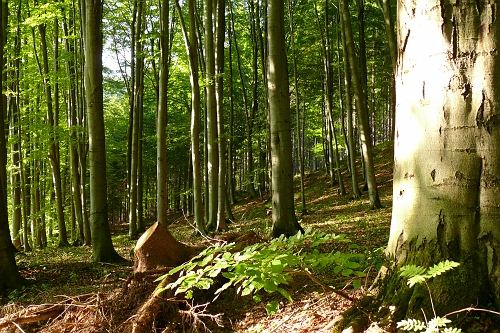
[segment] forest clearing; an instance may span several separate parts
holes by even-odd
[[[425,333],[500,332],[500,52],[500,6],[490,0],[63,0],[0,0],[0,315],[0,332],[421,332]]]

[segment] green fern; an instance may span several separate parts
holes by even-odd
[[[444,273],[460,265],[459,263],[453,261],[445,260],[427,269],[421,266],[413,265],[407,265],[400,268],[400,276],[408,278],[407,284],[408,284],[410,288],[417,284],[424,283],[428,280]],[[434,312],[434,317],[429,321],[424,322],[416,319],[408,319],[397,322],[397,327],[405,331],[408,331],[424,333],[462,333],[461,329],[452,327],[448,327],[446,326],[452,322],[448,318],[437,316]]]
[[[435,277],[442,274],[447,271],[457,267],[461,264],[458,263],[453,261],[446,260],[441,262],[440,262],[427,270],[427,274],[430,278]]]
[[[459,263],[453,261],[445,260],[427,269],[421,266],[415,265],[406,265],[400,268],[400,276],[408,278],[407,284],[408,284],[410,288],[417,284],[422,283],[430,279],[440,275],[460,265]]]
[[[415,319],[408,319],[406,320],[402,320],[397,323],[397,328],[399,328],[403,330],[408,331],[418,332],[426,329],[427,326],[425,322]]]

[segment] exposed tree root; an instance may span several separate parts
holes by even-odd
[[[71,297],[64,296],[65,300],[55,304],[46,304],[28,307],[16,313],[9,315],[2,319],[0,319],[0,331],[7,329],[8,332],[10,327],[14,326],[20,331],[22,331],[21,325],[26,325],[35,324],[39,325],[44,322],[61,318],[72,312],[89,313],[93,313],[97,312],[99,305],[100,294],[86,294],[81,296]],[[52,332],[56,330],[48,330]]]
[[[162,316],[170,321],[178,314],[178,307],[173,303],[168,301],[167,296],[173,296],[171,290],[167,290],[159,293],[154,292],[150,298],[145,302],[131,319],[132,333],[146,333],[151,332],[156,318],[161,315]],[[169,281],[165,279],[157,286],[160,288],[164,288]]]

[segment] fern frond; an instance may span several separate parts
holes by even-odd
[[[426,273],[426,275],[430,278],[435,277],[442,274],[447,271],[459,266],[460,264],[456,262],[447,260],[443,261],[442,261],[428,269]]]
[[[448,327],[443,329],[443,333],[462,333],[462,330],[460,328]]]
[[[426,329],[426,324],[422,321],[415,319],[409,319],[405,320],[402,320],[397,323],[397,328],[399,328],[403,330],[408,331],[418,332]]]
[[[422,275],[424,274],[426,270],[424,267],[416,265],[406,265],[400,268],[400,276],[410,278],[418,275]]]

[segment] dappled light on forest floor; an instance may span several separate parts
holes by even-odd
[[[298,218],[304,228],[332,234],[345,234],[351,243],[335,243],[322,245],[321,251],[350,251],[364,256],[364,277],[360,279],[361,288],[353,289],[353,278],[341,276],[326,268],[315,272],[311,275],[296,273],[286,287],[292,298],[292,302],[273,294],[261,294],[262,301],[256,304],[250,296],[238,296],[235,291],[229,291],[213,302],[213,291],[202,291],[194,293],[193,305],[208,303],[207,314],[218,315],[222,328],[208,317],[200,317],[211,332],[330,332],[336,319],[344,311],[352,305],[351,301],[332,292],[332,288],[353,299],[360,299],[374,280],[382,259],[382,248],[387,242],[391,212],[391,189],[392,157],[388,146],[379,155],[382,159],[376,164],[383,208],[378,210],[369,210],[366,194],[360,199],[354,200],[349,195],[339,196],[336,186],[329,186],[328,176],[321,171],[308,174],[306,181],[306,200],[308,213]],[[36,250],[36,255],[18,255],[18,261],[22,275],[33,283],[28,286],[11,294],[12,301],[1,309],[1,316],[13,317],[44,312],[43,308],[29,307],[34,304],[49,304],[60,310],[60,304],[65,303],[66,311],[55,314],[52,321],[41,321],[24,327],[25,332],[60,332],[64,327],[81,332],[95,332],[103,327],[112,332],[126,332],[139,307],[149,298],[157,283],[153,281],[161,275],[161,271],[148,275],[139,276],[131,275],[131,267],[91,263],[90,247],[71,247],[59,249]],[[190,245],[203,247],[216,242],[241,241],[241,235],[251,235],[252,241],[244,244],[268,241],[271,226],[270,203],[264,200],[241,197],[233,209],[235,221],[229,225],[228,231],[205,238],[195,235],[193,218],[186,216],[181,212],[169,212],[170,230],[175,239]],[[125,226],[114,226],[114,245],[122,256],[130,259],[134,243],[127,238]],[[158,328],[169,326],[178,329],[189,326],[182,314],[170,322],[165,318],[155,321]],[[276,300],[280,306],[275,315],[266,315],[266,302]],[[84,319],[88,322],[79,328],[77,323]],[[300,196],[296,195],[296,207],[299,207]],[[296,179],[296,194],[300,188]]]

